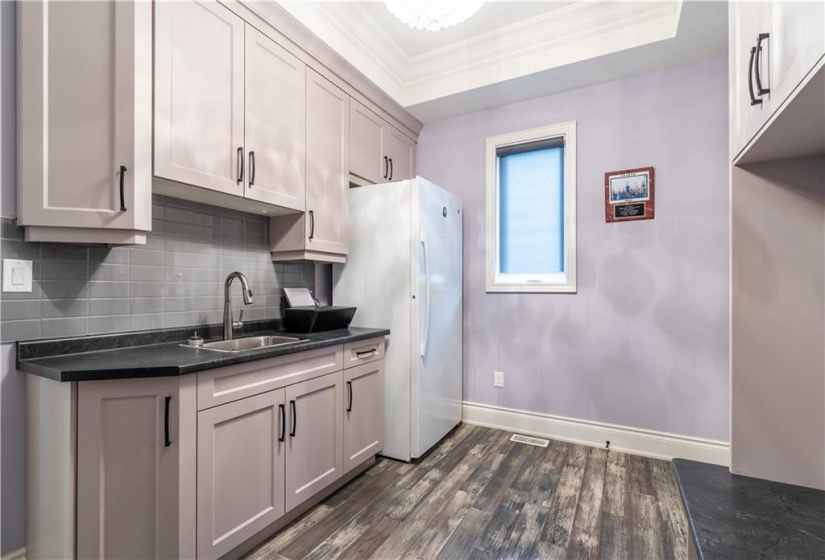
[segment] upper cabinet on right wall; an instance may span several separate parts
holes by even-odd
[[[350,108],[350,178],[353,183],[360,184],[366,182],[371,184],[408,179],[414,175],[415,159],[415,141],[409,138],[365,106],[353,99]]]
[[[730,2],[729,7],[730,26],[731,104],[731,156],[737,164],[817,154],[822,148],[821,114],[823,105],[821,92],[825,78],[822,68],[825,61],[825,2],[820,0],[809,2]]]

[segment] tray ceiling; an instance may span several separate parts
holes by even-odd
[[[463,24],[436,32],[412,30],[393,17],[382,2],[277,2],[288,12],[406,108],[424,122],[646,72],[676,66],[725,54],[727,47],[727,2],[688,0],[656,0],[637,2],[606,0],[579,0],[571,2],[486,2],[478,12]]]

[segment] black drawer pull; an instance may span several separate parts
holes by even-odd
[[[255,181],[256,168],[255,153],[254,151],[249,151],[249,186],[252,187]]]
[[[375,356],[377,354],[377,350],[375,349],[370,349],[372,350],[356,352],[357,359],[361,359]]]
[[[243,182],[244,172],[244,151],[243,147],[238,147],[237,150],[237,184],[241,184]]]
[[[165,398],[164,427],[164,437],[165,441],[164,446],[168,448],[171,444],[170,433],[170,404],[172,397],[167,395]]]
[[[393,177],[393,162],[392,158],[389,158],[389,175],[388,180],[390,180],[391,181]]]
[[[754,66],[757,94],[760,96],[770,93],[770,88],[762,88],[761,69],[762,41],[769,38],[769,33],[762,33],[758,35],[756,49],[756,61]]]
[[[384,169],[383,178],[388,178],[389,172],[389,165],[388,161],[389,161],[387,156],[383,156],[384,162]]]
[[[119,194],[120,194],[120,211],[125,212],[127,209],[125,203],[125,176],[127,171],[127,167],[121,164],[120,169]]]
[[[348,406],[346,410],[347,412],[351,412],[352,411],[353,401],[353,391],[352,382],[347,380],[347,384],[349,393],[349,402]]]
[[[296,433],[297,419],[296,404],[296,400],[290,400],[291,414],[292,418],[292,422],[290,434],[290,437],[295,437]]]
[[[285,404],[278,404],[280,415],[281,431],[280,435],[278,439],[279,442],[284,442],[286,434],[286,425]]]
[[[762,104],[762,100],[755,97],[753,87],[753,73],[755,58],[756,51],[756,47],[752,47],[750,53],[750,57],[748,75],[748,88],[751,102],[751,106]]]
[[[310,220],[310,231],[308,239],[312,240],[314,236],[315,222],[314,216],[314,212],[313,210],[309,210],[308,212]]]

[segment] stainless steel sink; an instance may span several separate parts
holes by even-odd
[[[259,336],[253,337],[209,342],[199,346],[201,348],[225,352],[239,352],[249,350],[273,347],[297,343],[306,340],[294,337],[282,336]]]

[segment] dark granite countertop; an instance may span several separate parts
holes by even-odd
[[[323,332],[294,334],[282,331],[269,324],[258,330],[248,330],[235,338],[256,335],[277,335],[294,336],[307,340],[296,344],[231,353],[181,346],[194,329],[174,329],[158,331],[25,342],[18,342],[17,368],[22,371],[62,382],[111,379],[174,376],[331,346],[388,335],[388,329],[350,328]],[[213,339],[216,333],[214,328],[207,327],[199,330],[204,338]]]
[[[694,541],[699,557],[704,560],[805,559],[825,559],[825,492],[808,488],[731,474],[726,467],[675,458],[673,464]]]

